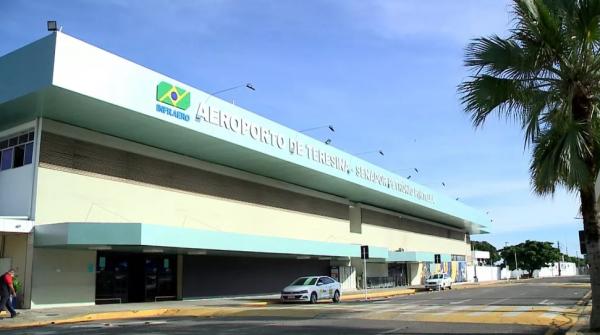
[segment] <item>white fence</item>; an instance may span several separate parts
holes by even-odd
[[[497,280],[501,279],[501,275],[502,271],[499,267],[491,266],[476,266],[476,268],[473,266],[467,266],[467,278],[468,282],[474,282],[475,271],[479,282],[486,281]]]
[[[542,268],[533,272],[533,277],[538,278],[551,277],[555,277],[559,275],[559,267],[560,269],[560,276],[573,276],[578,274],[577,268],[575,263],[565,262],[561,262],[559,263],[555,263],[551,266]]]
[[[520,269],[509,271],[509,269],[492,266],[478,266],[476,267],[472,266],[467,266],[467,276],[468,282],[474,282],[475,271],[479,282],[505,279],[510,278],[520,278],[528,275],[528,272]],[[535,270],[533,274],[534,278],[554,277],[559,276],[559,264],[555,262],[552,266],[543,268],[539,270]],[[574,263],[564,262],[560,262],[560,276],[572,276],[583,273],[582,271],[578,270]]]

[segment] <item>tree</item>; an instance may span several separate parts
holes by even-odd
[[[551,265],[561,259],[561,254],[559,249],[553,247],[552,242],[545,242],[526,240],[525,242],[512,246],[508,246],[500,250],[500,254],[504,260],[504,263],[512,269],[518,269],[516,268],[527,270],[530,276],[532,276],[534,271]],[[515,267],[515,254],[516,252],[517,263]]]
[[[497,249],[493,245],[486,241],[471,241],[473,250],[486,251],[490,252],[490,258],[487,263],[489,264],[487,265],[492,265],[498,261],[500,260],[500,256],[498,253]]]
[[[600,120],[598,116],[600,92],[600,0],[513,0],[514,24],[507,37],[491,36],[474,39],[466,48],[465,65],[474,72],[459,88],[465,111],[470,114],[475,127],[482,126],[489,115],[496,114],[502,118],[518,122],[524,131],[525,147],[532,150],[530,169],[532,185],[535,192],[541,195],[553,194],[558,186],[579,194],[590,267],[593,309],[590,320],[590,329],[600,330],[600,232],[594,184],[600,168]]]
[[[577,267],[582,267],[587,265],[587,263],[585,259],[584,258],[580,258],[567,255],[564,255],[564,261],[567,262],[575,263]]]

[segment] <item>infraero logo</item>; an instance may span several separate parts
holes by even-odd
[[[163,81],[157,85],[156,94],[156,100],[163,103],[173,106],[182,110],[185,110],[189,108],[191,99],[190,92]]]

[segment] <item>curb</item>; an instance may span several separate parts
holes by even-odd
[[[58,319],[26,322],[11,324],[0,324],[0,330],[4,330],[46,326],[57,324],[64,324],[93,321],[135,319],[142,318],[173,317],[224,317],[245,314],[252,314],[254,309],[247,309],[250,307],[265,307],[271,305],[281,304],[279,299],[254,301],[241,304],[237,307],[210,307],[188,308],[168,308],[141,310],[135,310],[112,312],[92,313],[74,316]],[[401,290],[369,293],[366,300],[379,299],[384,299],[398,296],[411,295],[423,290],[421,289],[403,289]],[[497,286],[513,284],[517,282],[498,282],[494,281],[475,284],[456,285],[451,289],[468,289],[486,286]],[[305,315],[299,314],[297,310],[290,309],[289,311],[282,311],[274,310],[268,312],[275,316],[282,315],[293,317],[305,317],[310,316],[315,313],[314,310]],[[341,301],[358,301],[365,300],[364,294],[360,293],[352,293],[354,294],[342,295]],[[292,311],[292,315],[287,315]]]
[[[574,321],[572,326],[566,330],[565,335],[575,335],[584,334],[586,333],[581,331],[587,327],[589,320],[588,316],[591,312],[591,306],[588,306],[592,296],[592,292],[591,290],[583,296],[576,304],[580,310]]]
[[[370,293],[367,296],[367,301],[375,298],[388,298],[398,296],[409,295],[413,295],[418,291],[415,289],[404,289],[402,290],[382,292]],[[349,295],[342,295],[341,301],[354,301],[365,300],[365,294],[354,293]]]
[[[145,318],[170,317],[223,317],[246,314],[252,314],[258,310],[248,309],[248,307],[265,307],[269,305],[280,304],[279,300],[270,300],[268,301],[258,301],[241,304],[240,307],[211,307],[189,308],[170,308],[108,312],[84,314],[60,319],[26,322],[11,324],[0,324],[0,330],[4,330],[46,326],[52,325],[76,323],[90,321],[117,320]],[[304,317],[315,316],[312,315],[320,312],[316,310],[306,310],[303,315],[297,310],[292,309],[288,310],[274,310],[267,312],[275,316]],[[381,298],[386,298],[395,296],[415,294],[416,290],[412,289],[406,289],[397,291],[372,293],[368,295],[368,299]],[[342,301],[355,301],[364,299],[364,295],[358,294],[351,294],[353,295],[342,296]]]

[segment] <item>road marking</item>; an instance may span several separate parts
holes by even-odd
[[[471,301],[473,299],[466,299],[464,300],[451,302],[449,303],[453,305],[456,304],[461,304],[465,302]]]
[[[470,313],[469,315],[473,316],[477,316],[485,314],[488,312],[491,312],[496,310],[500,308],[500,306],[487,306],[482,309],[476,312]]]
[[[511,298],[504,298],[502,299],[500,299],[492,302],[488,305],[495,305],[508,300]]]
[[[529,310],[532,308],[529,306],[517,306],[513,311],[503,314],[508,317],[514,317],[524,313],[524,312]]]
[[[547,318],[551,318],[552,319],[559,315],[559,313],[563,312],[566,309],[559,307],[550,307],[547,312],[542,314],[541,317]]]
[[[432,305],[434,306],[430,306],[420,309],[423,311],[428,311],[441,308],[443,306],[439,305]]]
[[[472,306],[467,305],[463,305],[461,306],[454,306],[444,311],[434,313],[434,315],[445,315],[450,314],[456,312],[458,312],[462,310],[468,309]]]
[[[550,300],[546,299],[537,304],[544,305],[553,305],[554,303],[548,301]]]

